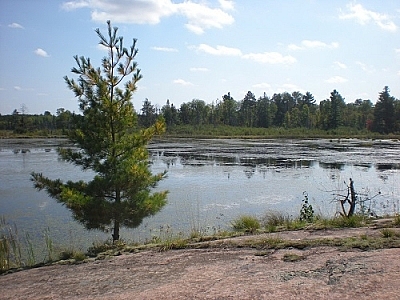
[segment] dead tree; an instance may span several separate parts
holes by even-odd
[[[341,215],[346,217],[350,217],[354,215],[358,197],[357,198],[357,194],[355,191],[354,186],[354,182],[351,177],[350,179],[350,183],[347,188],[347,195],[341,200],[339,200],[341,205],[342,210]],[[346,202],[349,206],[347,212],[346,210],[346,206],[345,208]]]
[[[369,207],[366,212],[365,207],[366,203],[370,203],[377,196],[381,195],[380,191],[375,195],[371,197],[367,194],[360,194],[355,191],[354,185],[354,181],[350,177],[350,182],[347,186],[347,195],[337,195],[342,211],[338,213],[344,217],[348,218],[354,215],[356,211],[356,204],[360,205],[361,214],[365,214],[367,213],[371,216],[376,216],[375,212],[371,211]]]

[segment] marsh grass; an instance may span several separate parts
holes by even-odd
[[[289,216],[279,212],[267,212],[264,216],[261,221],[263,225],[267,232],[274,232],[278,230],[278,228],[282,227],[289,222],[290,222],[290,218]]]
[[[321,229],[344,228],[355,228],[364,226],[368,223],[368,219],[364,216],[360,215],[354,215],[350,217],[338,216],[333,218],[329,218],[317,217],[310,227],[314,229]]]
[[[43,231],[42,236],[43,240],[35,241],[38,243],[34,243],[32,238],[28,232],[19,232],[16,224],[9,224],[3,216],[0,216],[0,274],[8,271],[11,269],[27,268],[52,262],[59,259],[59,257],[67,254],[60,254],[69,251],[70,255],[76,260],[82,260],[84,254],[78,251],[73,250],[74,246],[70,245],[68,250],[58,249],[54,244],[52,237],[50,228],[48,227]],[[43,257],[38,258],[36,253],[39,251],[45,255]]]
[[[12,226],[7,223],[4,217],[0,217],[0,269],[1,273],[6,271],[11,268],[22,267],[24,263],[22,257],[21,242],[18,235],[17,225]]]
[[[267,232],[275,232],[285,230],[300,230],[305,228],[311,224],[307,221],[300,218],[295,218],[286,214],[278,212],[267,212],[262,219],[263,226]]]
[[[256,218],[258,217],[247,215],[242,215],[232,221],[231,224],[234,230],[237,231],[243,231],[245,232],[254,233],[261,228],[261,226],[260,221]]]
[[[53,241],[50,234],[50,229],[51,228],[47,227],[44,232],[44,237],[46,248],[47,259],[49,262],[53,261],[54,255],[54,246]]]
[[[181,236],[175,236],[177,237],[172,237],[161,242],[158,248],[160,252],[162,252],[174,249],[181,249],[186,248],[186,247],[188,244],[188,240]]]

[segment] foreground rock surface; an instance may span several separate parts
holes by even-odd
[[[189,249],[160,252],[150,250],[77,265],[55,265],[8,274],[0,277],[0,299],[400,299],[400,248],[365,251],[355,249],[341,251],[335,247],[317,247],[304,249],[260,250],[249,248],[238,248],[229,243],[219,242],[207,249]],[[327,238],[363,235],[377,235],[376,230],[363,228],[342,230],[309,232],[305,231],[280,233],[278,238],[291,239]],[[245,240],[255,237],[241,237],[234,240],[238,245]],[[288,254],[301,259],[293,261],[284,259]],[[255,238],[265,238],[265,234]]]

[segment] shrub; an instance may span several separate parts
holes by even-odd
[[[258,230],[261,226],[259,221],[256,217],[247,215],[243,215],[232,221],[232,225],[233,229],[237,231],[241,231],[253,233]]]
[[[314,212],[313,208],[311,204],[309,204],[308,195],[306,192],[303,192],[304,198],[302,201],[303,204],[302,205],[300,212],[300,221],[302,221],[312,223],[314,220]]]

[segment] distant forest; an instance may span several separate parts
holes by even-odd
[[[206,125],[216,127],[220,126],[254,128],[301,128],[305,129],[334,130],[340,127],[346,127],[361,131],[377,132],[381,134],[400,133],[400,100],[391,96],[387,85],[379,94],[375,105],[369,100],[358,99],[351,103],[346,103],[338,91],[334,90],[330,93],[330,98],[322,101],[318,105],[310,92],[303,94],[299,92],[288,93],[288,92],[274,94],[271,98],[265,94],[258,98],[249,90],[242,100],[235,100],[228,93],[218,100],[208,104],[203,100],[195,99],[188,103],[184,103],[178,108],[168,100],[165,105],[159,108],[152,104],[148,99],[144,100],[143,105],[138,114],[138,120],[139,126],[147,127],[154,123],[157,118],[162,115],[170,132],[181,126],[190,126],[199,128]],[[48,111],[40,115],[30,115],[25,113],[26,108],[23,107],[19,112],[16,108],[11,115],[0,115],[0,130],[12,131],[17,134],[35,133],[39,135],[64,134],[71,129],[72,119],[83,117],[60,107],[54,116]]]

